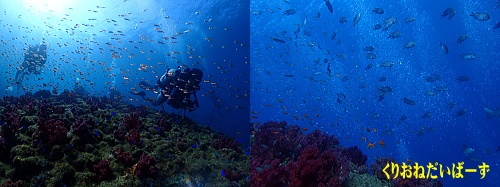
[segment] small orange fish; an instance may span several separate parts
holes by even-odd
[[[374,148],[375,145],[372,143],[370,141],[367,145],[368,148]]]
[[[378,141],[378,142],[381,147],[385,147],[385,142],[384,142],[382,140]]]

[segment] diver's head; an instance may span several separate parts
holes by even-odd
[[[159,80],[162,86],[168,86],[168,84],[170,84],[175,78],[176,74],[176,70],[174,69],[170,69],[159,79],[161,80]]]
[[[194,68],[192,69],[191,70],[191,75],[195,81],[196,84],[199,84],[201,81],[203,76],[203,72],[199,69],[198,68]]]
[[[178,67],[177,72],[179,73],[178,78],[184,81],[187,81],[189,79],[190,75],[190,70],[186,65],[182,65]]]
[[[169,75],[167,76],[171,78],[176,76],[176,70],[175,69],[172,69],[168,70],[166,74]]]
[[[180,72],[184,72],[185,73],[190,71],[189,67],[188,67],[185,65],[180,65],[179,67],[178,65],[178,70],[180,70]]]

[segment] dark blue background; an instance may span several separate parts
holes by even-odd
[[[476,168],[479,163],[466,159],[474,156],[489,165],[491,170],[481,181],[479,173],[468,173],[466,179],[453,179],[446,175],[443,180],[446,186],[473,186],[477,185],[496,186],[500,175],[498,154],[500,118],[486,119],[485,107],[494,110],[500,106],[500,42],[500,30],[493,30],[494,25],[500,21],[499,10],[495,10],[496,1],[331,1],[335,13],[329,12],[323,0],[309,1],[291,1],[251,2],[251,39],[252,51],[251,82],[253,121],[286,121],[312,130],[317,129],[339,137],[345,147],[357,145],[369,156],[368,164],[380,156],[390,156],[400,162],[410,159],[421,164],[436,162],[451,167],[452,163],[465,162],[465,168]],[[386,31],[372,30],[373,26],[391,16],[399,20]],[[488,21],[479,21],[468,15],[472,12],[487,12],[492,18]],[[389,86],[393,89],[382,101],[377,101],[378,87]],[[458,13],[450,20],[441,18],[442,11],[453,6]],[[366,46],[374,46],[377,59],[369,59],[364,56],[367,52],[362,50]],[[449,90],[430,96],[423,94],[442,85]],[[443,81],[428,82],[424,79],[434,74],[439,74]],[[477,53],[477,59],[465,60],[459,56],[468,53]],[[388,33],[400,30],[402,37],[388,40]],[[469,34],[469,38],[459,45],[454,44],[462,34]],[[471,155],[463,155],[463,145],[475,149]],[[396,62],[392,68],[382,68],[378,66],[387,61]],[[351,26],[356,13],[361,13],[361,19],[356,26]],[[409,41],[417,42],[415,48],[401,49]],[[446,55],[440,48],[440,41],[447,45],[450,52]],[[341,104],[337,103],[337,92],[347,95]],[[464,75],[470,76],[470,81],[460,82],[454,79]],[[404,97],[415,100],[417,105],[408,105],[403,102]],[[384,8],[385,14],[377,14],[370,12],[375,8]],[[460,108],[468,110],[464,116],[455,117]],[[283,15],[287,9],[297,10],[295,15]],[[410,15],[417,19],[409,24],[403,22]],[[325,58],[331,63],[331,74],[328,74]],[[451,101],[458,103],[452,110],[446,107]],[[336,40],[340,40],[340,44],[331,39],[333,31],[337,31]],[[406,114],[408,119],[399,124],[397,119]],[[422,119],[423,113],[432,112],[431,118]],[[342,24],[338,21],[344,15],[349,22]],[[368,71],[364,69],[370,63],[377,65]],[[367,148],[367,142],[376,143],[374,148]],[[387,81],[378,83],[379,77],[386,77]],[[272,38],[281,39],[287,43],[275,42]],[[379,145],[379,141],[385,141],[385,148]],[[366,88],[358,88],[361,83],[366,83]],[[346,82],[340,79],[345,76],[350,77]],[[300,32],[297,36],[293,33],[300,27]],[[304,35],[307,30],[312,36]],[[316,19],[319,11],[322,17]],[[367,133],[366,128],[372,129]]]

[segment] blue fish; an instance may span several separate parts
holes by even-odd
[[[330,2],[328,1],[330,0],[325,0],[325,3],[329,11],[333,14],[333,8]]]
[[[112,117],[113,116],[116,116],[116,112],[111,112]]]
[[[224,178],[225,176],[226,178],[224,170],[221,170],[221,174]]]

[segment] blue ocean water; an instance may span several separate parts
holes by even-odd
[[[313,130],[318,129],[338,137],[344,147],[357,146],[369,157],[368,163],[373,162],[375,157],[386,156],[394,158],[400,163],[408,159],[419,164],[436,163],[451,167],[459,162],[464,162],[464,169],[475,169],[484,162],[490,166],[490,170],[482,180],[480,173],[465,173],[464,179],[454,179],[446,175],[441,179],[446,186],[498,186],[500,173],[499,160],[500,132],[500,117],[488,119],[485,108],[496,110],[500,105],[500,52],[500,30],[493,29],[500,20],[500,9],[495,9],[497,1],[418,1],[414,0],[396,1],[331,1],[333,13],[329,12],[324,0],[304,1],[252,1],[250,5],[251,21],[251,100],[252,122],[283,121]],[[388,17],[399,20],[385,31],[372,29],[377,24],[383,24]],[[473,12],[487,12],[492,19],[485,21],[478,20],[469,15]],[[449,6],[456,10],[456,15],[450,19],[440,17]],[[478,57],[474,59],[464,59],[460,56],[473,52]],[[458,38],[466,33],[470,36],[462,43],[456,44]],[[403,34],[397,38],[389,38],[388,34],[397,31]],[[384,8],[384,14],[371,13],[374,8]],[[417,44],[411,48],[403,48],[409,41]],[[467,81],[455,80],[461,76],[467,76],[471,79]],[[440,42],[447,46],[449,53],[443,52]],[[393,61],[392,67],[380,66],[388,61]],[[359,22],[353,26],[354,17],[360,15]],[[404,98],[415,101],[414,105],[405,103]],[[374,59],[367,58],[368,52],[377,55]],[[404,22],[411,15],[416,19],[411,22]],[[347,23],[339,23],[340,17],[346,17]],[[391,91],[378,91],[382,87],[390,87]],[[366,46],[373,46],[373,51],[364,51]],[[368,143],[375,143],[374,148],[368,148]],[[461,116],[457,113],[462,110],[466,112]],[[453,101],[456,105],[451,107]]]
[[[1,1],[0,24],[2,28],[0,35],[2,43],[0,47],[1,56],[1,83],[3,90],[0,96],[11,95],[18,96],[28,92],[33,93],[41,89],[54,90],[59,93],[66,89],[71,90],[76,86],[81,86],[92,95],[103,96],[109,95],[112,90],[120,91],[123,100],[131,104],[162,110],[161,107],[154,107],[150,102],[156,95],[153,91],[143,90],[138,85],[142,80],[154,85],[159,77],[169,68],[177,68],[180,64],[201,69],[204,73],[201,89],[197,94],[200,102],[200,108],[193,112],[186,112],[186,116],[236,138],[248,144],[249,100],[249,3],[244,1],[154,1],[117,0],[105,1],[98,0],[86,1],[40,1],[24,0],[22,1]],[[27,75],[20,85],[14,82],[14,76],[23,59],[23,54],[29,46],[45,43],[49,48],[46,66],[41,68],[42,75]],[[183,110],[176,110],[165,105],[166,111],[183,114]],[[147,91],[145,99],[133,94],[135,92]]]

